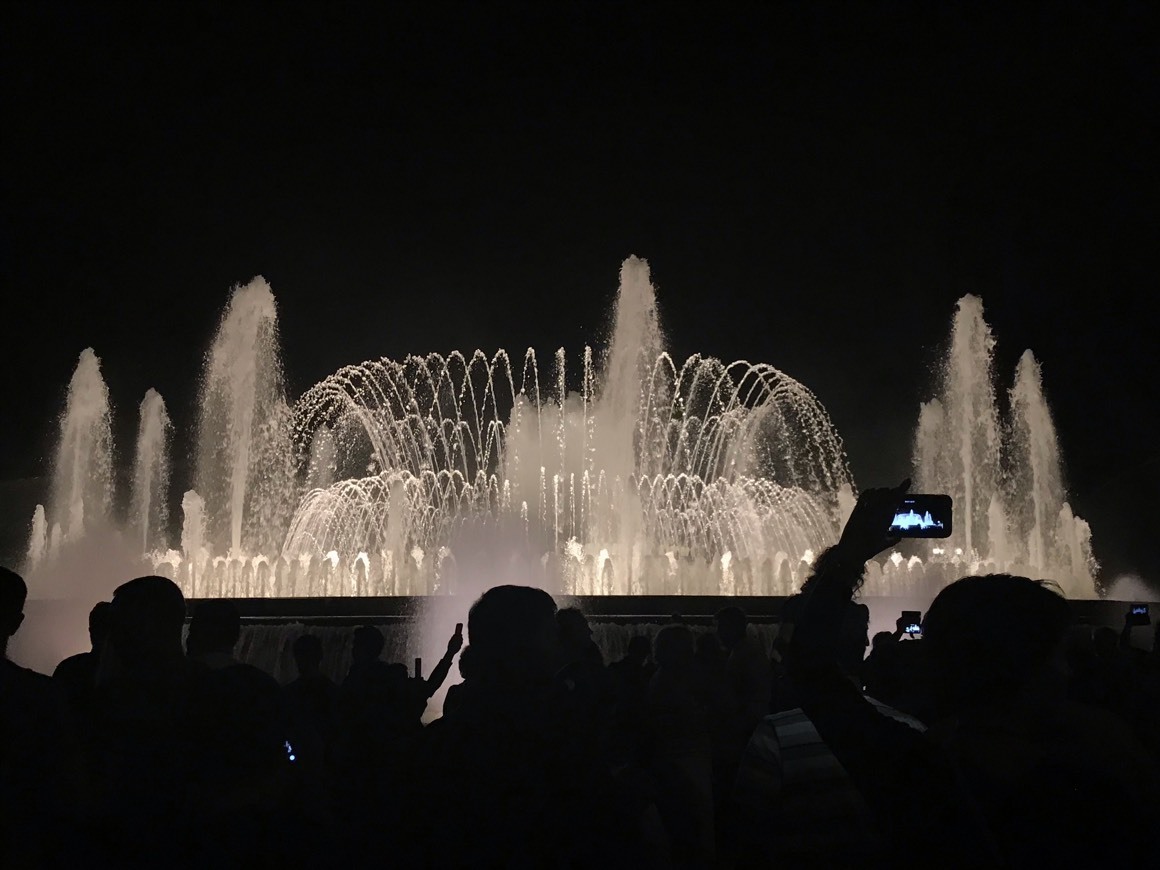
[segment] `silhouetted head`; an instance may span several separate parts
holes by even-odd
[[[204,600],[198,603],[191,618],[186,646],[189,655],[196,656],[214,653],[231,655],[240,637],[241,618],[236,604],[228,599]]]
[[[292,651],[299,676],[311,676],[318,673],[321,665],[323,654],[322,644],[319,638],[312,634],[302,634],[293,642]]]
[[[716,614],[717,628],[717,635],[721,642],[727,649],[731,649],[745,637],[748,622],[745,614],[738,606],[728,606],[723,608]]]
[[[181,635],[185,617],[185,601],[181,591],[172,580],[158,576],[145,576],[126,582],[115,590],[112,602],[112,625],[108,640],[125,664],[149,664],[153,659],[181,656]]]
[[[396,687],[405,683],[409,676],[406,666],[401,663],[390,663],[386,665],[385,672],[388,684]]]
[[[1008,574],[964,577],[940,591],[923,619],[924,654],[930,669],[931,686],[945,712],[952,713],[971,707],[1003,705],[1034,687],[1057,681],[1063,675],[1056,672],[1061,645],[1072,617],[1067,601],[1042,582]]]
[[[652,651],[652,646],[648,637],[643,635],[635,635],[630,640],[628,645],[627,654],[628,659],[638,664],[644,664],[648,659]]]
[[[468,618],[472,679],[530,685],[542,683],[551,677],[557,645],[556,606],[550,595],[542,590],[523,586],[503,585],[487,590],[471,607]]]
[[[97,603],[89,613],[88,622],[88,628],[91,646],[94,651],[99,650],[107,639],[111,631],[113,618],[113,610],[111,602],[102,601]]]
[[[876,650],[882,648],[892,645],[896,640],[893,633],[888,631],[880,631],[875,634],[872,640],[872,649]]]
[[[381,631],[373,625],[362,625],[355,629],[352,641],[352,658],[355,665],[367,664],[378,660],[382,653],[385,641]]]
[[[661,629],[655,640],[655,657],[658,667],[667,670],[684,670],[690,667],[694,660],[694,642],[693,635],[687,627],[679,625],[671,625]]]
[[[27,586],[21,576],[7,568],[0,567],[0,654],[6,648],[8,640],[16,633],[23,621],[23,610],[27,597]]]
[[[577,607],[567,607],[557,611],[555,616],[561,643],[567,646],[578,647],[584,646],[592,637],[592,631],[586,617]]]

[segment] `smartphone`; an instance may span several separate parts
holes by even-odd
[[[952,534],[952,497],[944,494],[907,494],[902,499],[896,510],[889,532],[891,536],[909,538],[945,538]]]
[[[1149,604],[1144,603],[1134,603],[1130,605],[1128,620],[1129,625],[1146,625],[1150,624]]]
[[[921,611],[902,611],[900,622],[903,627],[904,633],[914,636],[921,636]]]
[[[414,675],[416,679],[422,679],[422,661],[420,657],[416,657],[415,661],[414,670]]]
[[[455,627],[455,634],[461,636],[463,632],[463,623],[457,623]]]

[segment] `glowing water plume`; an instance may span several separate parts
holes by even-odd
[[[45,560],[48,554],[48,528],[44,506],[38,504],[35,508],[31,525],[29,545],[26,566],[26,570],[35,571]]]
[[[209,557],[205,535],[204,502],[196,492],[191,490],[184,493],[182,501],[183,522],[180,541],[181,545],[182,561],[173,567],[185,570],[181,579],[185,589],[191,595],[205,595],[205,590],[200,584],[201,574]]]
[[[108,390],[101,373],[100,361],[91,347],[81,353],[69,384],[64,411],[60,423],[60,435],[52,474],[47,522],[59,528],[62,541],[77,540],[84,536],[86,523],[98,526],[110,515],[113,498],[113,445]]]
[[[293,478],[287,463],[291,450],[286,429],[289,415],[285,398],[279,351],[275,300],[267,282],[260,277],[234,289],[207,357],[202,383],[195,488],[204,501],[207,542],[218,552],[268,551],[279,547],[293,497]]]
[[[1090,529],[1085,521],[1074,516],[1068,502],[1055,426],[1043,391],[1041,367],[1029,349],[1020,357],[1010,395],[1011,420],[1006,461],[1009,479],[1005,494],[1011,532],[1017,541],[1024,542],[1026,549],[1017,554],[1016,558],[1058,580],[1070,594],[1089,594],[1094,585],[1095,564],[1090,547]]]
[[[993,339],[990,328],[983,318],[982,300],[968,294],[959,300],[953,321],[950,350],[943,368],[938,396],[922,408],[916,444],[916,491],[951,494],[955,506],[954,533],[947,545],[967,552],[988,553],[988,512],[992,497],[999,489],[1000,434],[998,413],[993,383]]]
[[[168,506],[167,502],[170,471],[169,454],[169,440],[172,428],[163,399],[157,391],[150,387],[141,402],[129,515],[130,526],[139,537],[143,552],[167,549]]]
[[[955,501],[954,536],[928,545],[924,571],[931,572],[931,564],[958,559],[957,567],[965,574],[988,570],[1009,571],[1056,580],[1072,597],[1092,597],[1095,569],[1088,524],[1075,516],[1067,502],[1058,440],[1043,389],[1041,368],[1030,351],[1025,352],[1018,363],[1009,397],[1007,423],[1000,425],[992,368],[994,340],[977,297],[967,296],[959,301],[952,329],[952,340],[938,395],[920,408],[914,455],[916,490],[949,493]]]

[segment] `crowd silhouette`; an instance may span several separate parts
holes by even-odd
[[[1132,645],[1145,620],[1129,615],[1121,631],[1075,623],[1070,606],[1048,582],[1006,575],[969,576],[942,589],[923,618],[920,640],[904,625],[868,638],[869,610],[856,599],[865,563],[893,543],[885,537],[900,488],[863,492],[837,545],[821,554],[801,591],[785,602],[777,637],[768,650],[738,607],[722,608],[709,632],[675,615],[655,636],[634,636],[622,660],[606,663],[585,615],[535,588],[503,584],[483,593],[458,625],[429,675],[381,660],[385,638],[373,624],[354,628],[350,670],[339,683],[324,674],[321,640],[305,628],[292,645],[297,677],[285,686],[236,656],[242,621],[232,601],[199,601],[191,612],[176,585],[162,576],[130,579],[90,613],[91,650],[62,661],[50,679],[0,657],[0,867],[400,866],[405,867],[878,867],[914,862],[933,867],[1101,867],[1153,856],[1151,821],[1160,807],[1156,761],[1160,745],[1160,643],[1145,653]],[[0,645],[20,630],[27,588],[16,573],[0,568]],[[441,716],[425,724],[429,701],[446,681],[457,659],[462,681],[448,689]]]

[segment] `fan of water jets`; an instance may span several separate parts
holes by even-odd
[[[437,592],[449,586],[444,567],[460,541],[484,528],[509,541],[546,584],[571,592],[628,594],[663,591],[727,591],[737,586],[772,591],[784,562],[796,571],[802,559],[834,539],[841,492],[851,488],[840,442],[823,408],[805,387],[770,366],[693,357],[679,367],[663,349],[647,263],[632,257],[623,264],[613,337],[602,367],[587,350],[580,361],[580,390],[567,391],[568,367],[563,349],[543,368],[531,349],[517,363],[505,352],[383,359],[345,368],[310,389],[295,406],[295,427],[298,443],[310,446],[306,475],[320,485],[306,494],[291,524],[281,555],[310,570],[306,561],[321,556],[356,566],[354,577],[324,577],[325,588],[356,593],[368,588],[400,594]]]

